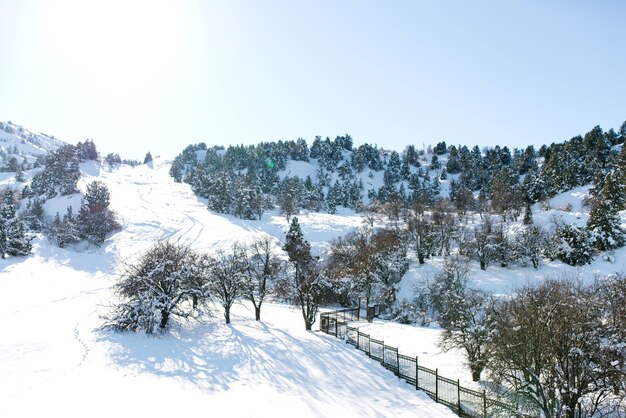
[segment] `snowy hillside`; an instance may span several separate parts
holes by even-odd
[[[116,262],[129,258],[160,240],[167,239],[190,243],[196,249],[209,251],[224,243],[268,233],[279,238],[285,233],[286,219],[277,215],[266,215],[262,222],[248,221],[213,214],[194,196],[188,185],[174,183],[167,173],[170,166],[157,159],[152,166],[105,168],[94,162],[83,163],[79,189],[95,178],[107,183],[112,193],[111,207],[118,212],[123,228],[100,248],[94,246],[64,249],[51,246],[41,234],[34,240],[34,256],[0,261],[0,312],[4,325],[0,342],[0,395],[2,416],[40,416],[46,414],[69,416],[166,416],[195,414],[199,411],[223,411],[234,417],[263,415],[317,417],[321,416],[366,417],[394,416],[452,416],[451,412],[405,384],[355,350],[321,334],[304,332],[300,312],[284,305],[267,305],[264,309],[264,323],[256,323],[247,305],[236,306],[232,325],[224,326],[217,308],[215,318],[207,323],[183,323],[173,329],[169,335],[159,338],[99,331],[100,316],[111,302],[110,286],[114,283]],[[319,250],[329,240],[359,225],[359,216],[313,214],[302,218],[303,230]],[[49,212],[62,210],[64,205],[76,205],[76,196],[54,198],[45,209]]]
[[[46,134],[42,133],[34,133],[22,126],[14,124],[10,122],[0,122],[0,149],[7,151],[10,150],[17,150],[19,154],[29,157],[34,157],[45,154],[56,149],[66,143]]]
[[[214,306],[215,316],[206,322],[176,322],[167,335],[155,338],[137,334],[119,334],[99,329],[114,300],[112,290],[122,264],[136,259],[139,253],[164,240],[186,244],[198,252],[213,253],[236,242],[245,243],[270,235],[282,247],[290,215],[296,215],[314,254],[327,262],[332,241],[358,230],[406,230],[402,236],[406,266],[391,284],[395,298],[389,317],[400,318],[404,308],[414,302],[415,293],[440,273],[447,259],[432,247],[423,265],[419,263],[408,219],[412,216],[434,226],[437,215],[451,223],[447,238],[456,242],[450,253],[469,257],[469,285],[497,295],[508,295],[525,285],[542,283],[550,278],[565,278],[590,283],[599,276],[626,272],[626,247],[594,253],[592,261],[574,266],[545,256],[554,241],[545,240],[540,264],[535,269],[522,255],[501,268],[509,258],[497,253],[482,270],[475,255],[461,253],[477,243],[470,238],[483,226],[490,210],[511,244],[524,228],[520,207],[495,206],[500,191],[497,174],[489,181],[491,208],[484,194],[458,185],[474,180],[469,174],[444,172],[453,157],[442,144],[439,154],[423,151],[410,158],[369,148],[372,168],[351,169],[349,150],[337,153],[337,171],[332,159],[312,158],[303,160],[258,157],[254,165],[239,155],[245,149],[211,150],[189,147],[182,155],[196,163],[225,157],[214,171],[203,172],[203,166],[157,159],[139,166],[102,163],[96,157],[73,161],[79,183],[66,194],[55,190],[40,201],[44,222],[80,206],[88,186],[98,179],[111,191],[110,205],[122,227],[99,247],[84,241],[59,249],[42,232],[36,235],[31,256],[0,259],[0,315],[5,324],[0,341],[0,405],[14,416],[30,416],[53,412],[73,416],[100,416],[138,414],[161,416],[198,412],[198,404],[231,411],[232,416],[252,416],[258,414],[318,416],[448,416],[450,411],[403,383],[361,353],[325,335],[305,332],[300,311],[281,304],[264,304],[262,324],[254,322],[252,307],[244,303],[234,307],[232,325],[224,326],[219,305]],[[443,330],[435,326],[417,327],[377,320],[370,324],[359,324],[365,332],[419,358],[421,363],[480,391],[486,382],[474,382],[459,349],[443,353],[436,343]],[[0,183],[22,193],[21,212],[26,212],[33,199],[34,179],[42,176],[37,157],[64,146],[62,142],[9,123],[0,125],[0,155],[5,168]],[[558,224],[583,228],[590,223],[592,188],[589,184],[541,198],[531,205],[532,224],[554,237]],[[393,214],[398,197],[415,202],[430,202],[427,208],[405,205],[404,215]],[[521,175],[506,186],[511,190],[541,182],[527,180],[529,175]],[[626,228],[626,211],[615,212],[622,228]],[[49,174],[50,182],[62,176],[66,163],[59,163],[60,173]],[[176,175],[188,175],[191,182],[175,182]],[[520,165],[526,161],[518,151],[514,152]],[[170,398],[178,401],[172,404],[155,401]],[[469,210],[463,203],[463,195],[471,202]],[[261,183],[254,185],[253,169]],[[295,202],[289,201],[296,193],[301,197]],[[271,192],[261,191],[271,183]],[[393,258],[386,252],[383,262]],[[370,211],[361,211],[372,202]]]

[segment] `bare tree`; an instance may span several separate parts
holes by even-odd
[[[419,205],[413,205],[412,210],[408,213],[406,218],[407,232],[414,246],[419,264],[425,264],[425,258],[429,258],[433,250],[435,240],[433,226],[427,219]]]
[[[333,279],[346,279],[349,283],[349,294],[351,298],[364,298],[367,307],[371,302],[391,304],[395,299],[395,287],[408,268],[408,262],[406,258],[406,240],[402,232],[393,228],[386,228],[372,232],[360,230],[336,239],[331,245],[327,267]]]
[[[470,229],[466,229],[461,232],[459,248],[460,253],[472,259],[479,261],[481,270],[486,270],[489,265],[496,257],[495,234],[492,218],[489,214],[485,214],[482,223]]]
[[[474,381],[479,381],[482,372],[486,367],[490,354],[489,341],[492,324],[488,313],[489,297],[484,291],[468,288],[469,268],[467,260],[454,257],[447,259],[441,271],[429,285],[429,295],[436,320],[444,330],[441,336],[440,344],[441,348],[447,351],[453,348],[459,348],[463,350]]]
[[[539,410],[547,417],[576,417],[584,410],[590,416],[600,409],[611,393],[623,390],[615,386],[624,379],[623,369],[617,367],[623,359],[623,342],[614,344],[618,350],[606,349],[614,334],[607,325],[602,299],[597,297],[593,288],[585,288],[571,280],[551,280],[535,288],[523,288],[510,300],[502,303],[494,312],[495,330],[492,335],[492,354],[489,366],[493,379],[508,390],[508,394],[522,405]]]
[[[515,237],[515,244],[518,252],[523,261],[529,260],[536,270],[543,258],[543,254],[546,246],[548,238],[546,232],[536,225],[524,225]]]
[[[369,242],[367,233],[363,231],[355,231],[343,237],[338,238],[331,243],[328,265],[332,276],[337,279],[347,279],[349,283],[349,288],[348,293],[351,298],[364,298],[367,307],[374,295],[377,278],[373,267],[375,254]]]
[[[208,281],[206,285],[212,298],[218,302],[224,309],[224,315],[226,324],[231,323],[230,312],[233,304],[245,294],[245,276],[247,268],[247,262],[243,248],[240,244],[234,243],[228,252],[222,250],[218,251],[214,257],[210,257],[208,262],[209,268],[209,274]]]
[[[433,245],[433,251],[438,255],[449,255],[451,247],[451,239],[455,229],[454,209],[453,208],[448,200],[439,200],[434,206],[432,210],[432,214],[433,236],[434,240]]]
[[[253,303],[255,311],[255,320],[260,321],[262,304],[268,294],[271,290],[273,284],[277,281],[278,277],[284,270],[284,263],[275,254],[278,248],[274,239],[266,237],[255,240],[246,250],[247,265],[244,274],[244,297]]]
[[[622,274],[615,274],[604,278],[596,280],[592,292],[603,312],[604,325],[608,328],[609,336],[605,339],[604,349],[610,354],[609,357],[614,360],[607,368],[612,369],[614,373],[611,384],[613,388],[614,395],[621,400],[622,415],[626,414],[626,373],[626,275]]]

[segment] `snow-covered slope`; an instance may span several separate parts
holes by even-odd
[[[66,143],[46,134],[42,133],[34,133],[22,126],[14,124],[10,122],[0,122],[0,149],[8,150],[9,149],[15,149],[27,156],[35,156],[45,154],[58,148]]]
[[[156,159],[152,166],[104,168],[93,162],[84,163],[80,189],[95,177],[107,183],[112,193],[111,205],[118,213],[124,228],[100,248],[62,249],[49,245],[41,235],[34,241],[34,256],[0,260],[0,317],[3,323],[0,342],[0,415],[13,417],[50,415],[71,417],[138,416],[168,417],[218,413],[234,417],[250,416],[351,417],[454,416],[445,406],[435,404],[424,394],[417,392],[356,350],[322,334],[305,332],[300,311],[281,305],[264,306],[262,323],[255,322],[248,306],[236,306],[231,326],[224,325],[218,309],[215,318],[207,323],[183,323],[173,329],[169,335],[157,338],[100,331],[100,317],[112,299],[110,288],[115,280],[115,265],[160,240],[169,239],[189,243],[198,250],[209,251],[226,243],[265,234],[282,237],[288,224],[282,216],[267,214],[261,222],[245,221],[213,214],[193,194],[188,185],[174,183],[168,175],[168,165]],[[304,233],[318,251],[331,239],[359,225],[361,219],[353,214],[345,215],[310,214],[300,217]],[[75,203],[75,197],[57,199],[46,208],[50,212]]]

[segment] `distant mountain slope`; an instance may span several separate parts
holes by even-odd
[[[27,156],[36,156],[44,154],[57,149],[66,143],[44,133],[35,133],[22,126],[13,123],[9,122],[0,122],[0,149],[7,151],[11,149],[15,149]]]

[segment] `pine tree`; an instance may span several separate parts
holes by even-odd
[[[553,238],[554,243],[556,246],[556,256],[562,261],[570,265],[576,266],[588,264],[592,261],[593,257],[589,233],[586,229],[578,227],[572,224],[562,224],[557,226],[557,229]]]
[[[624,135],[625,141],[622,145],[621,151],[618,157],[616,165],[617,167],[616,173],[618,183],[622,191],[626,191],[626,132]],[[626,209],[626,201],[618,208],[621,209]],[[626,122],[623,123],[626,124]]]
[[[327,208],[327,212],[333,215],[336,211],[337,206],[342,205],[343,196],[342,189],[341,185],[337,179],[334,185],[330,189],[327,196],[326,203]]]
[[[491,206],[497,213],[502,214],[503,218],[506,219],[506,215],[509,211],[513,212],[514,219],[516,216],[515,212],[519,212],[521,196],[517,176],[508,167],[504,167],[497,172],[493,176],[489,185],[489,191],[488,195],[491,201]]]
[[[624,246],[626,239],[623,231],[621,227],[621,220],[618,213],[619,207],[623,206],[624,195],[619,192],[619,183],[615,175],[609,174],[606,178],[598,199],[595,199],[595,203],[590,213],[586,228],[591,232],[591,241],[594,248],[599,251],[603,251],[610,250]]]
[[[301,308],[306,330],[311,330],[312,326],[315,321],[318,309],[323,299],[326,288],[325,283],[324,276],[319,265],[318,260],[311,255],[311,246],[304,238],[297,217],[293,217],[291,221],[290,227],[286,235],[286,240],[283,249],[288,255],[290,264],[292,268],[292,273],[288,279],[288,283],[283,287],[288,289],[289,294],[299,306]]]
[[[420,166],[419,159],[419,155],[417,151],[416,150],[414,145],[410,145],[405,148],[405,149],[403,153],[403,162],[405,162],[409,165],[411,165],[415,167],[419,167]]]
[[[451,146],[447,163],[446,164],[446,169],[449,174],[457,174],[461,171],[461,167],[458,156],[459,152],[455,146]]]
[[[77,220],[73,212],[73,208],[69,206],[65,215],[61,218],[58,211],[51,226],[49,233],[51,240],[55,241],[58,246],[62,248],[69,244],[73,244],[78,242],[82,239],[80,230],[77,224]]]
[[[30,254],[32,247],[31,242],[33,238],[26,233],[27,228],[23,221],[17,215],[16,204],[14,198],[13,189],[7,188],[3,195],[3,201],[0,207],[0,256],[4,259],[7,254],[13,256],[24,256]]]
[[[533,217],[532,210],[530,202],[527,201],[526,204],[524,214],[523,221],[522,221],[524,225],[532,225],[533,223]]]
[[[33,199],[29,199],[27,205],[26,210],[23,215],[23,219],[27,226],[31,231],[37,232],[42,230],[44,226],[44,211],[43,206],[45,202],[45,199],[40,197],[34,197]]]
[[[110,197],[110,193],[105,184],[99,181],[94,181],[89,184],[78,215],[77,222],[81,237],[94,244],[99,245],[103,243],[109,233],[121,228],[115,217],[115,214],[109,209]]]
[[[393,182],[400,181],[401,177],[402,165],[398,152],[393,151],[390,156],[389,162],[388,162],[386,171],[388,172]]]
[[[17,217],[15,217],[6,223],[7,232],[6,234],[7,238],[6,253],[12,256],[26,256],[30,254],[32,249],[31,241],[34,238],[26,233],[26,227],[23,221]]]
[[[290,227],[286,235],[286,240],[283,249],[288,255],[290,260],[297,266],[301,266],[309,262],[311,258],[311,247],[308,241],[304,240],[303,234],[297,217],[292,217]]]
[[[441,163],[440,163],[437,155],[436,154],[432,156],[431,161],[429,168],[432,170],[438,170],[440,167],[441,169]]]

